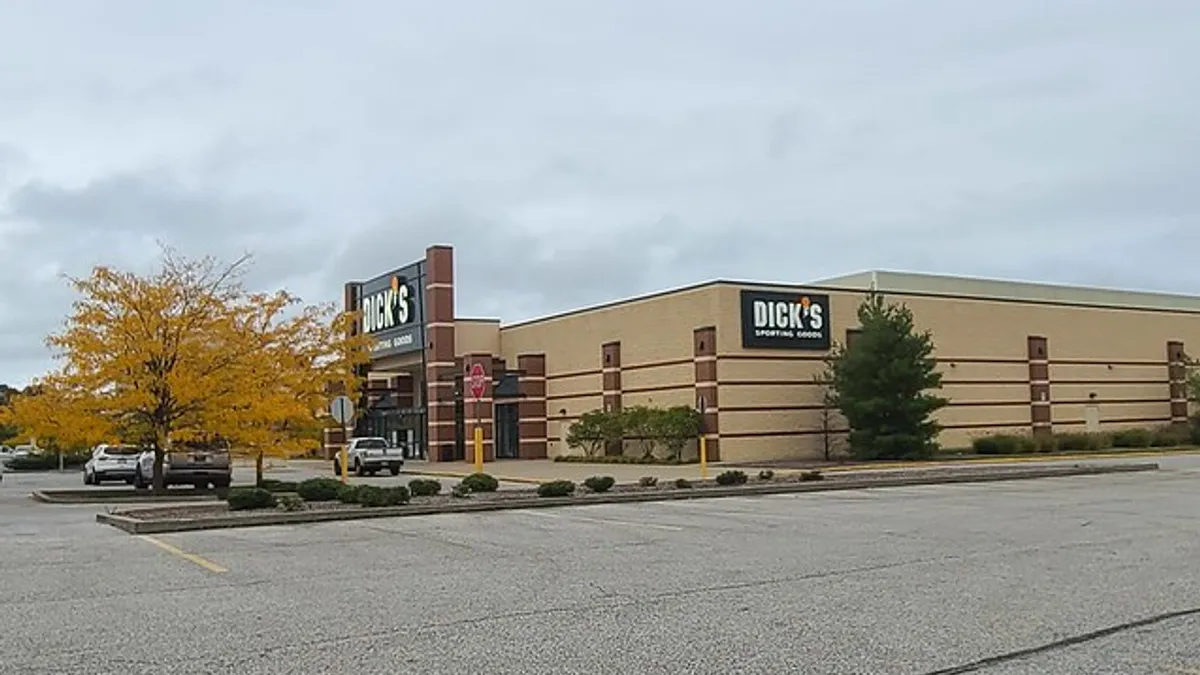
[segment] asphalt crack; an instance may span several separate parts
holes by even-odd
[[[956,675],[975,672],[990,667],[1068,648],[1125,632],[1136,630],[1171,620],[1193,616],[1200,616],[1200,607],[1189,609],[1162,613],[1141,619],[1112,626],[1072,636],[1037,646],[993,656],[956,666],[927,672],[922,675]]]

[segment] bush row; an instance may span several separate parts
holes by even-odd
[[[1002,455],[1061,452],[1083,452],[1122,448],[1177,447],[1200,442],[1195,428],[1163,426],[1151,429],[1134,428],[1102,433],[1073,432],[1057,433],[1044,437],[1036,437],[1019,434],[994,434],[975,438],[972,442],[974,452],[981,455]]]
[[[569,448],[583,449],[588,456],[623,456],[626,442],[632,444],[642,459],[663,456],[669,459],[678,459],[687,443],[698,437],[703,427],[702,416],[698,410],[688,406],[676,406],[665,408],[645,406],[633,406],[612,411],[595,410],[584,413],[569,429],[565,440]]]
[[[695,463],[699,460],[687,460],[676,457],[658,458],[654,456],[606,455],[559,455],[554,458],[554,462],[575,463],[608,464],[638,464],[661,465],[674,465]]]
[[[406,486],[385,487],[356,484],[343,484],[336,478],[319,477],[305,480],[297,483],[267,479],[258,486],[230,488],[225,494],[230,510],[241,510],[279,508],[291,511],[303,509],[306,502],[322,502],[337,501],[369,507],[393,506],[407,504],[415,496],[433,496],[442,492],[440,480],[415,478]],[[497,479],[484,472],[466,476],[452,491],[453,497],[466,497],[475,492],[495,492],[500,485]],[[540,484],[535,492],[541,497],[567,497],[576,494],[577,484],[568,480],[557,480]],[[612,489],[616,482],[613,476],[602,475],[586,478],[582,484],[590,493],[605,493]],[[731,470],[719,474],[715,480],[720,485],[740,485],[748,482],[748,477],[743,471]],[[694,488],[693,482],[685,478],[678,478],[671,483],[678,489]],[[638,481],[641,487],[656,487],[659,479],[647,475]],[[820,480],[824,477],[817,470],[801,473],[801,480]],[[757,475],[760,482],[774,479],[774,471],[764,470]]]

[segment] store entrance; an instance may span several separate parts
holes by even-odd
[[[501,459],[519,459],[519,415],[517,403],[504,403],[495,405],[496,458]]]

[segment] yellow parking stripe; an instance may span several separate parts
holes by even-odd
[[[139,538],[151,543],[163,550],[185,560],[193,563],[213,573],[224,573],[229,571],[224,567],[197,555],[186,552],[168,543],[148,535],[139,535]]]

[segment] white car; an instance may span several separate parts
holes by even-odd
[[[6,445],[0,445],[0,464],[9,462],[9,460],[28,456],[36,450],[34,446],[26,444],[24,445],[19,445],[14,448]]]
[[[91,458],[85,463],[83,480],[86,485],[99,485],[106,481],[120,480],[128,484],[133,484],[139,455],[143,452],[138,446],[126,445],[120,445],[100,444],[93,449]]]
[[[359,437],[351,439],[347,451],[347,467],[359,476],[372,475],[386,468],[394,476],[399,474],[403,466],[404,449],[392,445],[385,439],[381,437]],[[335,457],[333,465],[335,475],[341,475],[340,452]]]

